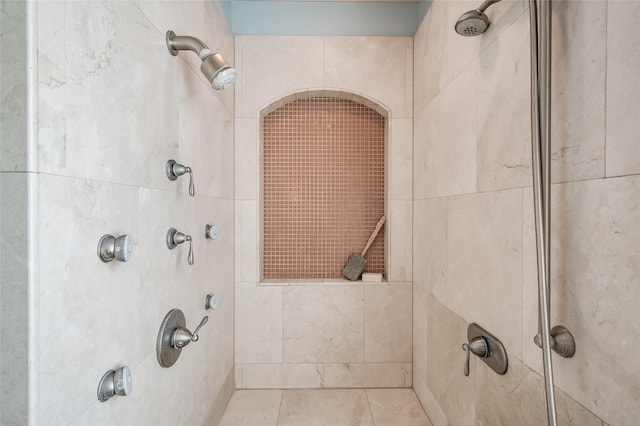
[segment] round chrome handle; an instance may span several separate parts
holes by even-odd
[[[125,234],[118,237],[117,238],[109,234],[105,234],[100,238],[98,245],[98,255],[101,260],[106,263],[110,262],[115,259],[124,262],[128,262],[131,258],[132,246],[133,242],[130,236]]]
[[[132,393],[132,383],[131,372],[128,366],[124,366],[116,370],[110,370],[105,373],[99,383],[97,393],[98,401],[105,402],[112,397],[116,395],[126,396]]]

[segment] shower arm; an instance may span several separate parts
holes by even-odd
[[[197,54],[203,59],[201,55],[202,51],[210,52],[209,48],[203,42],[198,39],[194,37],[188,36],[177,36],[172,32],[167,32],[167,44],[170,49],[170,53],[174,56],[176,56],[180,50],[191,50]]]
[[[475,9],[479,12],[484,12],[487,8],[493,4],[498,2],[502,0],[486,0],[486,1],[482,3],[478,9]]]

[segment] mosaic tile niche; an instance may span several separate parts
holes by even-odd
[[[361,251],[385,209],[385,118],[375,110],[351,100],[329,97],[312,97],[292,101],[266,115],[263,124],[263,279],[311,279],[342,278],[342,270],[351,253]],[[382,230],[366,254],[368,261],[365,272],[385,273],[385,238]]]

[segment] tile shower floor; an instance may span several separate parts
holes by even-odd
[[[300,390],[239,390],[235,391],[219,426],[373,426],[432,426],[412,389],[302,389]]]

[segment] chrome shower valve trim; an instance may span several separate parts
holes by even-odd
[[[100,238],[97,250],[98,256],[103,262],[108,263],[115,259],[116,260],[124,262],[128,262],[131,258],[132,250],[132,240],[130,236],[125,234],[116,238],[112,235],[106,234]]]
[[[208,322],[208,316],[204,316],[200,323],[196,328],[192,334],[186,327],[186,322],[184,314],[180,309],[172,309],[166,315],[160,327],[156,343],[156,353],[159,364],[164,368],[168,368],[175,364],[180,355],[183,348],[192,342],[196,342],[199,340],[198,331]]]
[[[464,343],[461,348],[466,352],[466,356],[464,368],[464,375],[469,376],[470,353],[477,356],[499,375],[505,374],[508,368],[508,364],[506,351],[500,340],[474,322],[468,326],[467,334],[469,343]]]
[[[200,323],[192,333],[187,329],[183,327],[179,327],[172,333],[171,338],[171,343],[174,348],[182,348],[186,346],[192,342],[196,342],[199,340],[198,331],[206,324],[208,320],[208,316],[204,316]]]
[[[179,163],[172,159],[167,161],[165,168],[166,173],[168,180],[175,181],[178,177],[188,173],[190,178],[189,187],[189,194],[191,197],[195,196],[195,189],[193,176],[192,169]]]
[[[99,383],[97,393],[98,400],[101,402],[105,402],[115,395],[126,396],[132,393],[132,380],[130,368],[128,366],[124,366],[116,370],[108,370],[102,377]]]
[[[478,336],[473,339],[468,343],[462,344],[462,348],[466,353],[466,358],[464,368],[464,375],[469,376],[470,370],[469,366],[470,362],[470,354],[472,353],[477,356],[481,358],[487,358],[489,355],[489,346],[487,340],[483,336]]]
[[[192,237],[178,231],[174,228],[170,228],[167,233],[166,239],[167,247],[171,250],[175,248],[180,244],[185,242],[189,242],[188,265],[194,265],[194,259],[192,243]]]

